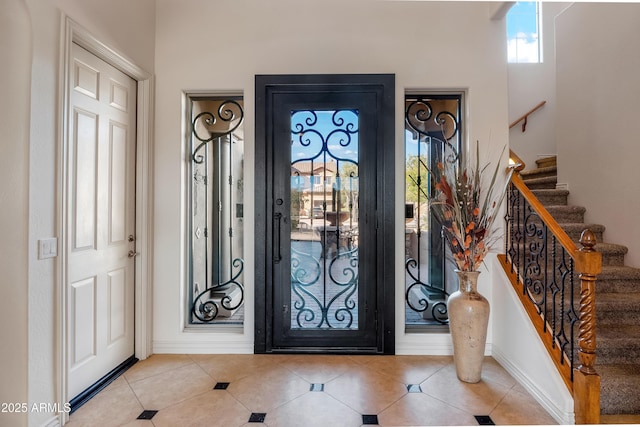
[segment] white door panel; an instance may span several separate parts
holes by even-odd
[[[73,43],[73,64],[71,68],[69,168],[67,186],[68,219],[67,228],[68,344],[68,399],[73,398],[134,354],[134,258],[127,256],[130,250],[135,251],[135,241],[130,241],[129,236],[135,236],[135,171],[136,81]]]

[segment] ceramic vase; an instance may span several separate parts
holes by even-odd
[[[490,308],[488,300],[477,291],[477,282],[480,271],[462,271],[456,270],[460,288],[449,296],[447,304],[450,331],[453,343],[454,362],[458,379],[468,383],[478,383],[481,378]]]

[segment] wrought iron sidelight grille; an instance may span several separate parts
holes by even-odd
[[[243,255],[243,166],[244,140],[243,123],[244,113],[242,97],[208,97],[190,96],[190,146],[187,160],[190,180],[189,193],[189,253],[188,324],[242,324],[244,317],[243,305],[245,292],[243,281],[244,264]]]
[[[438,328],[448,324],[446,301],[450,291],[454,289],[455,279],[450,266],[445,263],[446,256],[441,233],[441,226],[429,210],[429,204],[435,190],[430,179],[429,170],[446,156],[459,156],[462,138],[462,93],[455,94],[425,94],[405,96],[405,323],[408,330],[421,330],[425,328]]]

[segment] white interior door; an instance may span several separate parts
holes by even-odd
[[[136,81],[73,43],[71,66],[69,70],[70,85],[67,196],[66,258],[67,262],[67,309],[68,399],[73,398],[134,354],[135,218]]]

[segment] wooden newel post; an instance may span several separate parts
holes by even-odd
[[[576,420],[576,424],[600,424],[600,378],[595,369],[596,351],[596,332],[595,287],[597,276],[602,270],[602,255],[594,250],[596,242],[594,233],[587,229],[582,232],[580,240],[582,247],[575,258],[581,283],[578,344],[578,351],[579,365],[574,371],[574,408]]]

